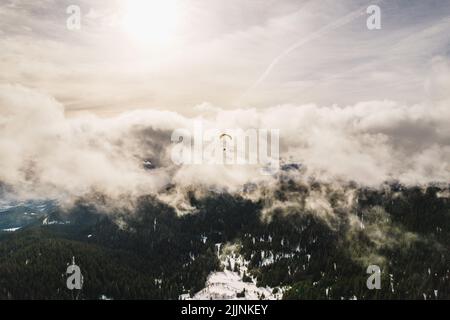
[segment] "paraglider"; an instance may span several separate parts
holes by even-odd
[[[223,149],[224,153],[226,150],[226,144],[227,146],[226,140],[227,138],[231,140],[232,140],[232,137],[228,134],[224,133],[220,135],[219,139],[222,141],[224,149],[223,147]]]

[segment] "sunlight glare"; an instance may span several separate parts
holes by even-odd
[[[178,19],[178,10],[176,0],[128,0],[125,8],[126,12],[122,23],[124,29],[130,37],[142,43],[149,44],[160,45],[171,41],[176,30]]]

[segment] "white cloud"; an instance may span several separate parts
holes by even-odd
[[[93,189],[114,195],[127,192],[140,193],[157,190],[171,182],[181,185],[199,184],[238,189],[247,181],[270,182],[270,177],[260,177],[257,168],[241,167],[173,166],[169,161],[170,134],[173,129],[190,127],[195,119],[202,118],[209,128],[265,128],[281,129],[281,156],[301,161],[308,169],[307,174],[330,180],[338,178],[376,185],[387,179],[399,179],[407,184],[449,180],[450,112],[450,71],[448,57],[450,5],[428,6],[421,1],[399,1],[398,5],[382,1],[382,29],[375,32],[367,31],[364,15],[334,28],[324,28],[369,2],[362,0],[349,1],[344,4],[333,1],[248,1],[188,1],[179,42],[171,50],[145,49],[133,45],[117,27],[121,1],[80,1],[85,20],[81,32],[69,32],[65,27],[65,1],[49,1],[36,3],[15,0],[0,8],[0,70],[0,181],[13,185],[24,193],[80,195]],[[252,86],[275,58],[303,39],[311,39],[283,56],[257,86]],[[161,169],[147,172],[142,166],[142,159],[152,159]]]
[[[13,186],[24,194],[44,196],[77,196],[96,190],[110,195],[154,193],[171,183],[183,187],[201,186],[238,191],[246,182],[271,183],[273,177],[260,175],[259,166],[188,165],[177,167],[170,160],[171,143],[170,138],[173,129],[190,128],[198,118],[189,118],[173,112],[148,110],[134,111],[108,118],[91,115],[67,118],[61,104],[46,94],[20,86],[2,85],[0,89],[0,181]],[[447,102],[440,95],[438,101],[430,104],[408,106],[394,101],[370,101],[344,107],[308,105],[282,105],[262,110],[252,109],[225,110],[215,107],[201,108],[207,111],[202,118],[206,128],[228,129],[239,128],[243,129],[254,128],[280,129],[281,157],[301,162],[307,169],[306,175],[329,181],[340,180],[353,180],[362,184],[376,185],[393,178],[408,184],[450,181],[450,136]],[[158,166],[158,170],[146,171],[142,164],[148,158]],[[445,85],[444,80],[430,82]],[[444,77],[438,72],[438,79]]]

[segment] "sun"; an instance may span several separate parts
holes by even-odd
[[[126,2],[125,13],[123,17],[122,24],[124,29],[130,37],[142,43],[147,44],[161,45],[169,42],[172,40],[176,30],[178,21],[178,8],[176,0],[128,0]]]

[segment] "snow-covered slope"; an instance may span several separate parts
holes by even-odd
[[[256,280],[247,274],[247,268],[248,262],[241,256],[237,253],[237,246],[225,246],[222,250],[220,243],[216,247],[218,251],[218,255],[224,270],[213,272],[208,277],[205,288],[198,292],[192,297],[187,294],[181,295],[179,299],[186,300],[233,300],[237,299],[242,300],[274,300],[281,299],[283,290],[279,288],[261,287],[256,287]],[[244,274],[246,282],[244,281]]]
[[[228,300],[235,299],[252,300],[267,299],[271,300],[280,299],[281,295],[273,294],[273,288],[258,288],[254,282],[249,283],[243,281],[241,276],[237,272],[233,272],[225,269],[223,272],[213,272],[208,278],[205,288],[192,297],[193,300]],[[238,295],[244,295],[239,298]]]

